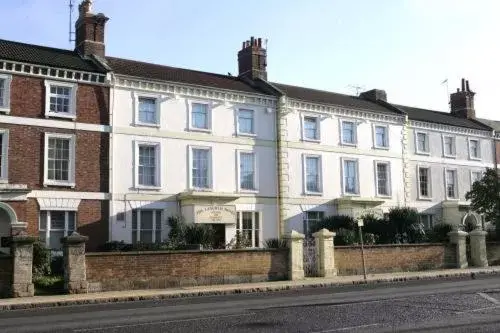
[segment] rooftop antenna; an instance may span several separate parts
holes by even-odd
[[[69,0],[69,43],[71,43],[75,41],[75,32],[73,29],[73,22],[72,17],[74,5],[73,2],[75,0]]]
[[[451,106],[450,95],[449,89],[448,78],[447,78],[441,82],[441,85],[445,85],[448,105],[448,109],[451,110]]]
[[[360,95],[360,91],[365,90],[365,87],[360,85],[356,85],[351,84],[347,86],[349,87],[348,88],[353,91],[355,91],[357,97],[358,96]]]

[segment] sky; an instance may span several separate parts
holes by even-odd
[[[500,120],[500,108],[496,101],[500,86],[500,1],[494,0],[258,0],[251,1],[234,0],[94,0],[94,12],[102,12],[110,18],[106,28],[106,54],[113,56],[216,73],[237,75],[237,53],[243,41],[252,36],[268,39],[268,77],[270,81],[355,95],[357,86],[362,90],[385,89],[390,102],[448,112],[448,93],[459,87],[461,78],[469,79],[471,90],[476,92],[476,113],[478,117]],[[69,0],[2,0],[2,15],[0,22],[0,38],[54,47],[71,49],[75,46],[68,41],[69,23]],[[75,0],[74,21],[78,13],[77,6],[81,0]]]

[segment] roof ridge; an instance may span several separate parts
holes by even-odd
[[[287,84],[276,82],[271,82],[269,83],[274,84],[289,87],[294,88],[311,90],[319,92],[329,93],[358,99],[364,100],[366,99],[361,98],[358,96],[341,93],[336,92],[322,89],[312,88],[294,85]]]
[[[76,51],[72,50],[59,48],[48,46],[43,45],[26,43],[15,41],[3,39],[0,38],[0,42],[4,42],[14,44],[30,47],[34,47],[36,48],[43,49],[51,51],[65,52],[66,53],[75,55],[79,55]]]

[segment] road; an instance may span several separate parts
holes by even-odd
[[[6,311],[0,312],[0,332],[68,332],[79,333],[154,332],[215,332],[306,332],[310,333],[347,332],[500,332],[500,277],[481,277],[473,280],[415,281],[393,284],[385,284],[303,289],[278,292],[184,298],[156,301],[131,302],[39,309]]]

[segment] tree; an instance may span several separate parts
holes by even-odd
[[[495,223],[497,232],[497,235],[500,235],[500,176],[495,169],[488,168],[481,179],[478,181],[474,182],[470,191],[466,193],[466,199],[471,201],[471,208],[478,213],[484,215],[487,221]]]

